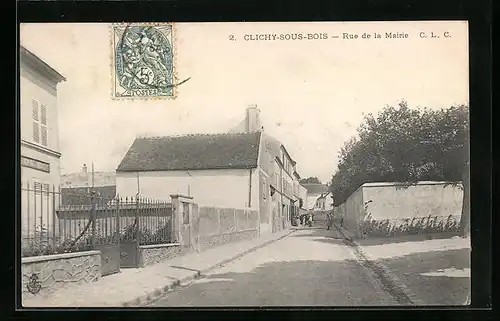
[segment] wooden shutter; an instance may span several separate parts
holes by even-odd
[[[42,104],[40,108],[40,121],[42,125],[47,125],[47,108],[46,106]]]
[[[34,181],[34,188],[35,194],[41,194],[42,189],[42,185],[41,182],[37,181]]]
[[[41,144],[45,146],[49,145],[48,144],[48,139],[47,120],[47,108],[46,106],[42,104],[40,110],[40,120],[41,140]]]
[[[33,128],[33,141],[37,143],[40,143],[40,137],[39,118],[39,105],[37,101],[33,99],[32,102],[32,108]]]
[[[47,196],[50,190],[50,185],[45,183],[44,185],[43,183],[43,191]]]
[[[33,120],[38,122],[39,120],[39,106],[38,101],[37,101],[33,99],[32,102],[32,110]]]

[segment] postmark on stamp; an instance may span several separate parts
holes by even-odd
[[[143,24],[138,23],[111,25],[112,37],[112,98],[147,98],[175,98],[175,89],[173,25],[169,23]]]

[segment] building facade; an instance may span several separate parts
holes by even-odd
[[[326,185],[322,184],[303,184],[303,186],[307,191],[307,210],[319,210],[318,206],[320,206],[322,202],[318,202],[318,199],[327,193],[328,193],[328,188]]]
[[[260,131],[251,133],[217,134],[200,134],[168,137],[137,137],[116,170],[116,193],[122,197],[133,197],[137,195],[162,200],[169,200],[171,194],[178,194],[192,196],[197,204],[204,206],[211,206],[224,208],[251,209],[257,210],[259,206],[259,151],[261,136]]]
[[[326,211],[327,210],[332,210],[334,206],[334,201],[331,192],[328,192],[321,195],[317,198],[314,210]]]
[[[261,235],[282,230],[290,225],[291,217],[300,207],[300,194],[295,163],[281,143],[264,132],[260,123],[259,109],[255,106],[250,106],[246,111],[246,118],[228,133],[218,134],[199,134],[173,137],[137,138],[116,170],[116,192],[121,196],[130,196],[139,195],[156,199],[168,199],[171,193],[192,196],[198,205],[228,208],[257,210],[259,214],[259,231]]]
[[[21,46],[20,51],[20,112],[21,134],[21,181],[23,185],[29,185],[35,188],[48,188],[53,185],[58,187],[60,183],[60,161],[58,116],[57,93],[57,84],[66,79],[60,74],[30,51]]]
[[[274,223],[273,224],[274,232],[288,228],[291,223],[292,217],[298,214],[300,206],[300,194],[298,189],[300,176],[298,174],[296,170],[296,163],[291,157],[284,146],[281,144],[279,157],[275,157],[275,170],[273,174],[275,178],[272,182],[271,187],[274,195],[272,213]]]
[[[299,193],[300,197],[299,199],[300,201],[299,214],[303,214],[306,213],[307,209],[307,202],[308,194],[307,190],[303,185],[299,184]]]
[[[55,225],[53,213],[59,202],[54,201],[54,193],[48,193],[58,190],[60,182],[60,160],[58,123],[57,84],[66,80],[63,76],[29,50],[21,46],[19,55],[20,71],[20,160],[21,182],[21,231],[22,239],[32,236],[37,231],[41,231],[43,225]]]

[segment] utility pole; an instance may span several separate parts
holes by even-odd
[[[139,197],[140,193],[140,183],[139,174],[137,171],[137,177],[136,175],[137,179],[137,197]]]

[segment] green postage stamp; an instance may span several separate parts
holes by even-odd
[[[112,47],[112,98],[135,99],[175,98],[175,84],[173,23],[132,23],[130,24],[115,24],[111,25]]]

